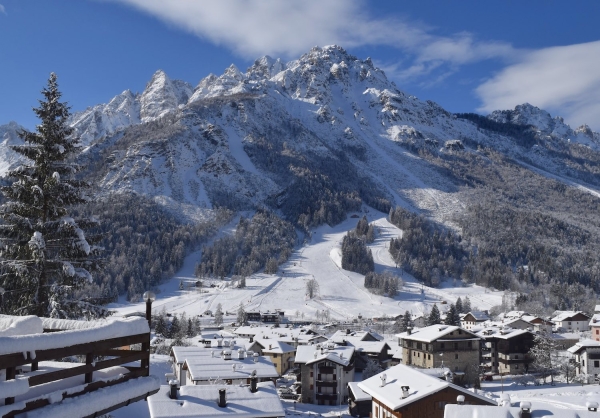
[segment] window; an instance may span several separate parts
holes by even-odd
[[[458,343],[454,343],[454,349],[457,350],[458,348]]]
[[[585,367],[585,360],[582,360],[581,364],[582,362],[582,367]]]
[[[458,354],[455,354],[455,359],[458,359]]]
[[[596,330],[596,335],[600,334],[599,333],[599,331],[597,328]]]
[[[516,366],[515,364],[515,369],[518,369],[519,367],[518,363]]]
[[[431,355],[429,354],[428,353],[428,358],[426,359],[430,360],[431,359]]]
[[[440,343],[440,349],[443,350],[444,350],[445,346],[445,344],[444,343]]]
[[[600,361],[596,360],[594,362],[594,367],[600,367]]]
[[[313,377],[313,371],[310,372],[310,377]]]

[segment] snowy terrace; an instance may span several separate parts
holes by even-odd
[[[73,321],[34,317],[17,317],[0,315],[0,417],[11,417],[26,412],[28,417],[36,416],[53,417],[77,416],[81,417],[96,416],[145,398],[159,390],[159,381],[154,377],[149,376],[149,350],[150,332],[147,320],[142,318],[115,319],[96,321]]]

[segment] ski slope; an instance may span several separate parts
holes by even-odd
[[[356,226],[358,219],[350,216],[345,221],[334,227],[326,225],[317,228],[305,245],[294,252],[287,262],[281,265],[276,275],[256,274],[247,279],[247,286],[243,289],[233,288],[228,280],[205,281],[202,289],[192,286],[196,281],[194,268],[200,257],[200,250],[186,257],[183,267],[166,283],[160,286],[153,307],[154,313],[164,309],[170,313],[177,314],[198,315],[215,308],[220,303],[225,311],[235,313],[241,304],[246,311],[254,310],[267,311],[282,309],[288,318],[315,319],[318,311],[329,310],[331,318],[340,320],[352,318],[361,315],[366,318],[399,315],[408,310],[414,314],[427,314],[435,303],[443,311],[459,297],[463,298],[468,295],[474,309],[488,309],[501,303],[503,293],[473,285],[462,287],[451,282],[443,282],[439,289],[422,286],[414,277],[396,268],[387,248],[390,239],[401,235],[402,231],[390,223],[382,213],[367,208],[357,216],[366,215],[369,222],[374,224],[377,232],[375,242],[369,245],[373,254],[376,272],[390,270],[402,278],[404,284],[395,299],[372,294],[363,287],[364,275],[341,269],[341,243],[344,235]],[[128,303],[123,301],[109,306],[119,315],[145,311],[143,303]],[[313,278],[319,283],[319,292],[316,298],[310,299],[306,297],[306,282]]]

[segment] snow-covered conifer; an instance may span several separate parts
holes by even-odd
[[[219,303],[216,308],[214,316],[214,321],[217,326],[219,326],[223,324],[223,316],[222,305]]]
[[[427,323],[429,325],[441,324],[441,316],[438,307],[434,304],[432,308]]]
[[[41,121],[34,132],[22,131],[18,134],[25,143],[11,148],[28,159],[22,165],[8,172],[9,184],[0,188],[6,200],[0,208],[0,216],[3,222],[0,227],[1,261],[2,274],[0,284],[7,292],[4,298],[4,312],[19,315],[31,314],[64,318],[87,318],[105,316],[107,311],[96,305],[93,299],[86,298],[81,290],[93,282],[90,272],[98,268],[99,248],[93,245],[100,238],[83,233],[98,224],[96,220],[87,218],[75,219],[69,216],[68,207],[87,201],[82,191],[88,184],[74,177],[80,168],[72,160],[79,151],[78,139],[71,136],[72,130],[67,123],[69,108],[67,104],[60,101],[61,95],[58,89],[56,74],[52,73],[42,93],[43,98],[34,112]]]

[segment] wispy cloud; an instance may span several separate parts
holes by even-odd
[[[5,8],[1,3],[0,5],[0,13],[6,15],[7,15]]]
[[[597,117],[600,113],[600,53],[600,41],[587,43],[549,48],[529,52],[517,63],[508,66],[490,79],[479,86],[476,91],[483,104],[478,111],[487,112],[498,109],[507,109],[526,102],[562,116],[572,125],[576,126],[587,123],[596,130],[600,130],[600,122]]]
[[[293,58],[317,45],[338,44],[347,48],[371,45],[383,45],[396,48],[409,55],[411,61],[397,71],[401,78],[422,76],[442,65],[458,66],[484,59],[499,57],[505,58],[515,54],[513,48],[507,43],[478,41],[471,34],[462,33],[447,37],[435,36],[424,26],[395,17],[380,19],[374,18],[367,13],[368,5],[364,0],[312,0],[267,2],[260,0],[204,0],[200,3],[186,0],[112,0],[130,5],[214,43],[226,47],[245,58],[257,58],[265,54]]]

